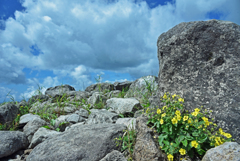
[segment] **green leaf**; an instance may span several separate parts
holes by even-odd
[[[183,134],[182,136],[181,134],[179,137],[175,139],[175,141],[179,146],[180,143],[184,138]]]
[[[198,132],[193,132],[192,135],[197,137],[198,136],[199,136]]]
[[[201,143],[205,142],[208,138],[207,136],[201,136],[203,137],[199,138],[199,143]]]
[[[188,140],[193,140],[193,136],[192,138],[188,133],[186,137],[184,138]]]
[[[45,126],[41,126],[48,129],[50,129],[50,127],[46,125]]]
[[[203,149],[197,149],[198,154],[201,155],[205,154],[206,150],[205,152]]]
[[[168,135],[161,134],[159,137],[158,141],[160,146],[163,146],[162,143],[164,139],[168,137]]]
[[[161,149],[166,152],[168,150],[169,146],[165,146]]]
[[[172,125],[170,125],[169,128],[170,134],[172,134]]]
[[[169,141],[165,140],[164,139],[163,143],[168,146],[170,145]]]
[[[185,147],[187,147],[188,143],[186,139],[185,138],[182,142]]]
[[[162,131],[162,132],[169,133],[169,130],[167,126],[164,126],[163,130]]]

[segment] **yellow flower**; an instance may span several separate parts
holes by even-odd
[[[195,112],[199,113],[197,112],[201,111],[197,108],[195,110]]]
[[[231,138],[232,137],[231,134],[227,133],[226,132],[224,136],[228,137],[226,138]]]
[[[160,116],[164,117],[166,116],[166,113],[165,113]]]
[[[176,96],[176,94],[172,95],[172,96],[173,100]]]
[[[168,153],[168,157],[167,155],[169,161],[173,161],[173,155],[169,154]]]
[[[184,116],[183,121],[184,121],[188,120],[188,116]]]
[[[193,122],[192,121],[190,118],[188,121],[189,124]]]
[[[181,115],[180,111],[178,110],[174,113],[177,115]]]
[[[215,146],[217,146],[223,144],[223,143],[220,137],[216,137],[215,140],[216,141]]]
[[[181,116],[179,115],[177,115],[177,120],[180,121],[181,120]]]
[[[146,111],[147,114],[149,111],[149,107]]]
[[[222,128],[219,128],[220,135],[221,134],[223,134],[223,132]]]
[[[191,142],[191,146],[197,148],[198,144],[195,140]]]
[[[194,122],[197,123],[198,121],[196,118]]]
[[[197,116],[198,115],[198,111],[197,113],[196,111],[192,113],[193,116]]]
[[[180,98],[177,100],[180,102],[184,102],[184,99]]]
[[[201,118],[206,122],[208,122],[208,118],[204,117]]]
[[[207,120],[205,123],[206,126],[209,126],[209,122]]]
[[[167,98],[166,92],[163,97],[164,99],[168,99]]]
[[[179,151],[181,155],[185,155],[186,154],[186,150],[181,148]]]
[[[166,107],[167,109],[167,106],[163,106],[163,111]]]
[[[176,118],[175,117],[171,120],[173,124],[177,124],[178,122]]]
[[[163,124],[164,122],[162,118],[160,121],[160,124]]]
[[[157,109],[157,114],[160,114],[161,113],[161,109]]]

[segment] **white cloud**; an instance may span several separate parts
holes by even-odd
[[[48,22],[52,20],[51,19],[49,16],[44,16],[43,19]]]

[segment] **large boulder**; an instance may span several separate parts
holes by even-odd
[[[208,21],[198,21],[182,23],[174,27],[167,32],[160,35],[157,41],[159,65],[160,65],[158,78],[159,92],[159,97],[164,95],[165,92],[182,96],[185,101],[185,107],[192,112],[194,108],[199,108],[201,105],[205,109],[213,110],[212,118],[215,118],[215,123],[222,128],[224,132],[231,133],[236,142],[240,143],[240,92],[240,26],[232,22],[215,20],[210,20]]]
[[[34,148],[33,150],[27,158],[27,161],[60,160],[77,161],[75,160],[90,161],[98,161],[104,157],[113,150],[120,150],[120,148],[116,146],[115,140],[113,139],[123,135],[123,130],[126,129],[126,125],[117,124],[94,124],[90,125],[82,125],[71,128],[67,131],[65,133],[61,134],[54,138],[48,139],[43,142]]]
[[[29,143],[26,136],[23,132],[17,131],[0,131],[0,158],[10,155],[17,151],[21,149],[28,148],[26,147],[30,144]]]
[[[55,97],[57,95],[59,95],[65,92],[75,91],[74,87],[73,87],[69,85],[60,85],[62,86],[57,86],[48,88],[45,92],[45,95]]]

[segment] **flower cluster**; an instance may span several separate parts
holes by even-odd
[[[161,108],[157,109],[157,114],[151,113],[149,107],[146,112],[149,116],[148,124],[152,126],[152,128],[156,127],[156,131],[161,135],[157,139],[162,150],[166,152],[169,160],[173,160],[174,154],[179,153],[184,156],[185,155],[189,155],[191,158],[198,153],[199,157],[203,156],[206,152],[206,151],[214,146],[218,146],[227,141],[231,141],[231,135],[222,131],[221,127],[215,137],[211,132],[207,130],[208,126],[212,125],[217,126],[209,121],[207,117],[206,117],[201,113],[199,108],[194,109],[194,112],[187,114],[188,111],[184,111],[183,108],[184,99],[179,96],[175,94],[171,96],[165,93],[163,97],[163,102],[166,102],[166,105]],[[225,139],[219,135],[226,137],[228,139]],[[213,132],[215,128],[211,128]]]

